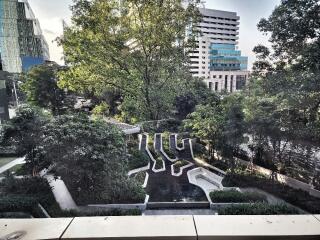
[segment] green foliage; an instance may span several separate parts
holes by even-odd
[[[39,171],[48,166],[48,161],[44,161],[40,163],[35,160],[37,153],[36,149],[37,145],[41,142],[42,131],[42,127],[49,121],[49,116],[38,108],[32,107],[28,105],[21,105],[16,112],[16,116],[6,125],[0,129],[0,141],[1,145],[6,146],[14,146],[16,150],[18,155],[22,155],[26,154],[26,160],[29,164],[29,171],[35,174]]]
[[[231,191],[226,190],[228,191],[216,191],[210,192],[210,197],[213,202],[218,203],[244,203],[257,202],[261,202],[265,201],[265,197],[260,194],[254,193],[245,193],[234,190],[229,190]]]
[[[264,203],[253,203],[255,204],[235,205],[228,207],[219,209],[218,212],[219,215],[281,215],[298,214],[299,212],[295,209],[286,205],[271,205]]]
[[[108,104],[104,102],[99,105],[95,106],[93,110],[92,111],[93,114],[97,116],[101,115],[104,116],[108,116],[109,114],[110,107],[107,105]]]
[[[52,194],[51,189],[49,185],[45,179],[37,177],[33,177],[18,179],[15,178],[11,175],[10,175],[4,179],[0,182],[0,212],[22,212],[31,214],[34,217],[45,217],[44,215],[38,206],[38,203],[42,204],[50,213],[50,207],[56,204]]]
[[[118,0],[112,0],[108,1],[100,0],[89,1],[85,0],[76,0],[72,6],[73,16],[73,25],[65,31],[64,36],[60,42],[64,49],[66,61],[70,67],[68,71],[61,73],[59,85],[74,91],[89,92],[99,97],[106,91],[118,90],[123,94],[120,106],[122,119],[129,121],[133,118],[138,120],[161,119],[172,114],[174,100],[181,92],[188,81],[192,78],[187,67],[188,58],[184,50],[190,51],[194,45],[194,39],[196,26],[189,23],[196,22],[199,18],[199,13],[197,7],[199,0],[188,0],[185,8],[180,0],[156,1],[147,1],[137,0],[122,1],[120,6]],[[187,38],[186,26],[190,28],[191,35]]]
[[[306,191],[294,189],[288,186],[272,180],[267,178],[262,175],[251,175],[245,172],[240,172],[242,173],[230,174],[226,175],[222,182],[223,186],[230,187],[241,187],[239,188],[254,187],[263,190],[280,198],[284,200],[289,203],[299,207],[304,210],[311,213],[320,213],[320,206],[319,199],[315,197],[310,196]]]
[[[130,170],[140,168],[145,166],[148,165],[149,161],[149,157],[144,153],[140,151],[137,149],[136,149],[131,152],[131,156],[130,156],[128,164],[129,164],[129,168]]]
[[[62,110],[64,103],[65,98],[65,94],[62,89],[58,88],[57,83],[58,79],[56,77],[60,67],[56,64],[50,63],[41,65],[32,68],[23,76],[24,80],[21,87],[27,98],[27,101],[32,104],[44,108],[49,108],[54,114],[58,114]]]
[[[98,216],[138,216],[142,214],[142,211],[138,209],[131,209],[127,210],[117,209],[112,209],[108,210],[102,210],[82,211],[78,211],[74,210],[68,211],[62,211],[60,215],[60,217],[79,217]]]
[[[138,201],[144,198],[144,193],[137,183],[128,179],[127,174],[129,170],[128,165],[128,160],[126,155],[124,137],[122,132],[112,125],[100,120],[91,121],[86,115],[76,115],[70,116],[66,115],[57,117],[44,126],[41,142],[37,147],[38,157],[39,162],[46,160],[52,162],[55,166],[56,173],[61,175],[75,199],[79,204],[98,203],[116,203]]]

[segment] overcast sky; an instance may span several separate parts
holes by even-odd
[[[256,25],[262,17],[268,17],[272,12],[275,7],[279,4],[281,0],[206,0],[205,6],[208,8],[237,12],[240,17],[240,30],[239,49],[243,51],[243,55],[249,56],[249,62],[250,68],[255,56],[252,51],[253,47],[259,43],[268,44],[268,38],[258,31]],[[39,20],[46,39],[50,47],[51,60],[62,63],[62,50],[58,47],[54,41],[56,38],[62,34],[62,19],[69,23],[71,14],[69,7],[72,3],[72,0],[28,0],[36,16]]]

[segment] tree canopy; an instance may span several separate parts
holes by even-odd
[[[73,13],[72,24],[65,32],[60,42],[64,49],[67,64],[71,69],[61,74],[60,86],[75,91],[90,92],[96,96],[102,95],[105,91],[109,91],[113,89],[120,90],[122,94],[121,110],[127,114],[126,118],[133,118],[141,120],[150,119],[160,119],[171,114],[176,96],[183,91],[185,84],[191,77],[187,65],[188,61],[187,54],[194,46],[195,26],[194,22],[198,21],[199,15],[197,7],[199,0],[184,0],[152,1],[132,0],[124,1],[112,0],[108,1],[100,0],[76,0],[72,8]]]

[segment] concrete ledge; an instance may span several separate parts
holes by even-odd
[[[320,233],[320,223],[313,215],[289,215],[263,216],[259,215],[255,216],[242,216],[194,216],[195,223],[197,230],[199,240],[216,239],[222,240],[227,239],[319,239]]]
[[[138,216],[104,217],[64,218],[56,219],[52,218],[40,219],[0,219],[0,239],[17,239],[21,240],[52,239],[120,239],[128,239],[185,240],[230,240],[261,239],[280,240],[278,239],[293,240],[320,239],[320,215],[277,215],[263,216],[259,215],[255,216],[220,216],[216,215],[198,216]]]
[[[103,217],[81,218],[75,218],[73,222],[62,237],[62,239],[151,239],[164,240],[168,239],[187,240],[196,240],[197,236],[192,216],[141,216],[138,217],[134,216],[124,217]]]
[[[43,219],[0,219],[0,239],[17,239],[25,240],[46,239],[60,239],[60,238],[71,222],[72,222],[73,218],[45,218]],[[17,237],[21,235],[21,238]]]

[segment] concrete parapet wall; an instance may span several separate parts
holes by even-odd
[[[16,239],[25,240],[46,239],[50,240],[55,239],[120,239],[133,239],[180,240],[204,240],[261,239],[280,240],[278,239],[294,240],[319,239],[320,235],[320,215],[296,215],[246,216],[242,215],[238,216],[219,216],[215,215],[201,216],[152,216],[90,217],[34,219],[0,219],[0,239]]]

